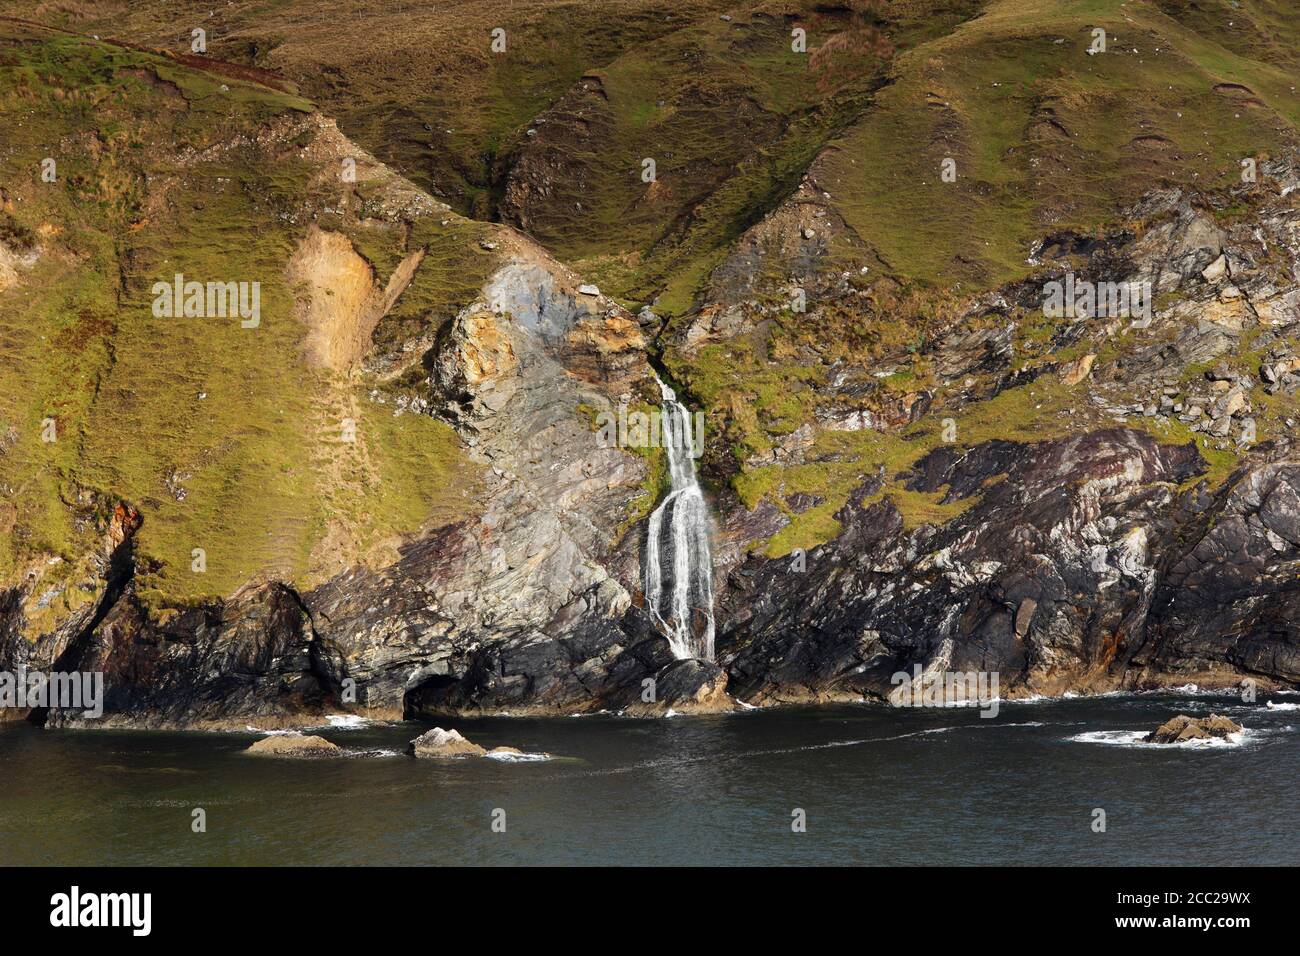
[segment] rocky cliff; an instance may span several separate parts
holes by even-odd
[[[2,713],[62,725],[174,727],[302,724],[341,710],[394,718],[450,713],[692,712],[783,702],[884,699],[898,670],[997,671],[1004,697],[1180,685],[1300,685],[1300,408],[1300,169],[1285,109],[1251,180],[1238,177],[1237,156],[1214,184],[1153,176],[1090,229],[1064,208],[1038,211],[1013,269],[965,235],[925,281],[895,235],[867,222],[843,170],[846,150],[868,148],[913,82],[934,80],[921,109],[960,127],[963,86],[907,52],[842,88],[806,80],[828,102],[815,116],[753,78],[709,86],[802,20],[757,9],[737,23],[713,14],[650,55],[623,52],[537,113],[503,171],[499,225],[466,218],[341,133],[334,123],[276,84],[27,26],[8,26],[9,119],[40,106],[49,123],[20,137],[3,160],[24,175],[2,190],[6,375],[0,411],[0,526],[8,536],[0,570],[0,670],[91,670],[105,673],[105,717],[93,723],[72,712]],[[706,418],[702,472],[714,516],[717,661],[675,661],[640,592],[646,517],[665,492],[663,449],[605,442],[597,422],[658,405],[652,365]],[[666,71],[676,56],[708,65],[695,86],[674,74],[664,128],[710,129],[733,96],[745,102],[717,150],[657,184],[611,168],[601,138],[628,134],[627,76]],[[264,282],[262,328],[192,324],[148,315],[152,280],[203,271]],[[843,13],[802,14],[851,38],[891,29],[900,50],[932,42],[907,16],[871,28]],[[1008,41],[959,4],[947,12],[958,49]],[[1034,152],[1078,107],[1040,103],[1023,127]],[[1054,313],[1054,288],[1139,297]],[[51,185],[29,175],[51,151],[67,172]],[[1275,102],[1266,58],[1254,117]],[[140,155],[129,135],[183,147]],[[980,181],[976,203],[1013,202]],[[758,166],[736,155],[758,143],[769,153]]]

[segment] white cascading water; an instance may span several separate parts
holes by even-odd
[[[645,596],[653,617],[665,630],[673,653],[678,659],[697,658],[712,661],[714,652],[714,631],[712,565],[709,543],[709,513],[695,474],[690,413],[677,401],[675,392],[656,376],[662,393],[662,443],[668,454],[672,490],[650,516],[644,572]],[[699,612],[703,622],[700,627],[693,626],[694,612]],[[661,533],[667,517],[669,533],[666,537]]]

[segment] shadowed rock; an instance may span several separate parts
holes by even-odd
[[[727,673],[712,662],[695,659],[675,661],[663,668],[655,675],[653,700],[645,701],[646,689],[643,685],[638,696],[627,704],[624,712],[630,716],[663,716],[670,710],[676,713],[693,714],[726,712],[736,709],[735,701],[726,693]]]

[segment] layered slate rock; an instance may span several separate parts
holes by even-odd
[[[662,668],[650,682],[644,682],[625,703],[624,712],[630,716],[663,716],[669,714],[696,714],[729,712],[736,709],[736,703],[727,693],[728,677],[726,671],[711,662],[695,659],[674,661]]]
[[[888,696],[890,676],[918,664],[965,671],[998,671],[1003,691],[1058,694],[1068,689],[1143,686],[1158,673],[1217,678],[1224,684],[1240,680],[1240,665],[1251,662],[1260,674],[1287,679],[1291,645],[1278,631],[1298,595],[1281,577],[1297,558],[1294,545],[1271,546],[1269,535],[1288,530],[1286,504],[1295,490],[1290,466],[1266,466],[1244,473],[1213,498],[1177,490],[1206,467],[1195,446],[1162,445],[1145,432],[1114,429],[1040,443],[989,442],[964,452],[942,447],[921,460],[911,472],[908,488],[946,491],[947,500],[973,502],[954,520],[909,531],[890,496],[876,497],[880,479],[869,479],[836,516],[843,528],[837,538],[806,553],[806,571],[796,571],[790,559],[771,561],[753,555],[730,572],[718,643],[735,692],[745,700],[817,700]],[[1242,516],[1207,526],[1209,514]]]

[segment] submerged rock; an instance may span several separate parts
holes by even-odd
[[[525,752],[517,748],[508,746],[498,746],[489,750],[484,756],[491,759],[507,762],[526,762],[543,761],[553,759],[553,755],[547,752]]]
[[[1212,714],[1208,717],[1198,719],[1182,714],[1176,716],[1145,737],[1143,742],[1161,744],[1179,743],[1191,740],[1206,740],[1214,738],[1226,738],[1231,735],[1242,731],[1243,727],[1225,716]]]
[[[313,757],[334,756],[342,754],[341,748],[322,737],[312,735],[280,734],[258,740],[247,749],[246,753],[268,756],[285,757]]]
[[[409,742],[408,753],[418,758],[455,758],[467,756],[484,756],[487,751],[482,747],[469,741],[458,732],[436,727]]]

